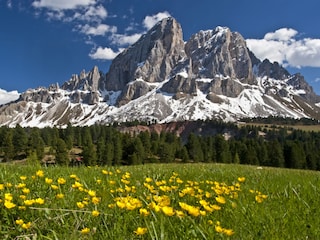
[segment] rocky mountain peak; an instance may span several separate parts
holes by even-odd
[[[236,78],[242,81],[250,83],[254,83],[254,78],[252,70],[252,65],[248,49],[247,50],[246,42],[240,34],[236,32],[231,32],[229,28],[225,27],[218,27],[213,30],[203,31],[193,35],[188,41],[185,46],[185,51],[188,57],[192,58],[192,69],[194,74],[202,77],[211,78],[217,76],[217,75],[227,77]]]
[[[97,66],[94,66],[92,70],[87,73],[86,73],[84,69],[79,75],[77,74],[73,74],[70,80],[64,83],[61,87],[62,89],[70,91],[79,90],[87,91],[91,91],[95,92],[103,88],[104,83],[105,79],[105,75],[101,72],[99,70]]]
[[[166,79],[179,60],[185,56],[184,49],[184,43],[182,35],[182,30],[180,25],[174,18],[166,18],[161,21],[145,34],[133,45],[122,52],[114,59],[106,76],[106,90],[118,91],[122,89],[122,93],[117,102],[122,105],[133,99],[140,97],[143,94],[150,90],[148,83],[153,83],[160,82]],[[143,80],[136,84],[132,82],[137,80]],[[138,91],[134,90],[136,86],[139,90]],[[132,94],[134,92],[137,94]]]
[[[235,121],[244,117],[258,117],[277,116],[298,118],[307,117],[320,119],[320,97],[315,94],[301,74],[292,75],[278,63],[271,63],[268,59],[261,61],[247,48],[245,40],[240,33],[232,32],[228,27],[217,27],[212,30],[201,31],[191,36],[189,40],[184,43],[182,29],[179,23],[174,18],[166,18],[159,22],[136,42],[121,53],[113,60],[108,73],[104,75],[96,66],[89,72],[83,71],[79,74],[75,74],[61,86],[53,85],[48,88],[31,89],[21,94],[19,99],[13,103],[0,106],[0,125],[43,126],[66,125],[70,123],[77,126],[83,126],[97,123],[104,124],[137,120],[148,122],[166,122],[205,119],[220,119],[226,121]]]

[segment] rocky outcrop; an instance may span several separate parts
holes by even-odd
[[[71,91],[77,90],[88,91],[96,92],[104,89],[105,79],[105,74],[99,71],[98,67],[96,65],[92,70],[87,73],[83,70],[79,75],[77,74],[72,75],[71,79],[63,84],[60,89]]]
[[[184,45],[181,26],[174,18],[167,18],[157,24],[137,41],[137,42],[117,56],[112,63],[106,77],[106,89],[110,91],[120,91],[118,90],[130,91],[132,88],[125,86],[129,83],[139,79],[150,83],[161,82],[165,80],[169,75],[171,71],[181,59],[185,56],[184,51]],[[122,104],[130,100],[131,100],[129,96],[139,97],[139,94],[133,94],[125,92],[118,98],[118,103]]]
[[[229,28],[217,27],[215,30],[201,31],[190,38],[185,46],[185,51],[188,57],[190,57],[192,61],[192,71],[195,76],[202,78],[213,78],[217,75],[227,76],[233,79],[237,78],[242,81],[248,83],[254,83],[254,78],[252,70],[252,65],[248,50],[246,46],[246,42],[240,34],[236,32],[231,32]]]

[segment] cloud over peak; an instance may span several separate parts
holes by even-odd
[[[32,5],[36,8],[46,8],[56,10],[66,10],[75,9],[79,7],[83,7],[91,5],[96,3],[96,1],[94,0],[37,0],[32,3]]]
[[[8,92],[2,89],[0,89],[0,105],[5,104],[9,102],[14,101],[18,99],[20,95],[17,91],[12,91]]]
[[[298,68],[305,67],[320,67],[320,39],[304,38],[301,39],[297,37],[299,35],[297,31],[291,28],[282,28],[272,32],[265,34],[264,39],[248,39],[246,40],[248,48],[260,59],[263,60],[266,58],[273,62],[275,61],[282,65],[287,66]]]
[[[144,27],[148,30],[152,28],[155,24],[163,19],[172,16],[166,11],[162,12],[160,12],[154,15],[150,16],[146,16],[143,21],[143,23]]]

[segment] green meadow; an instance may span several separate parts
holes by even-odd
[[[114,167],[54,167],[42,168],[38,166],[24,166],[9,164],[0,164],[0,239],[176,239],[317,239],[320,235],[320,173],[315,171],[297,170],[228,164],[196,164],[154,164]]]

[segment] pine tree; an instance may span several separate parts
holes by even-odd
[[[15,154],[17,156],[22,154],[26,154],[27,145],[28,141],[28,138],[25,129],[24,129],[18,124],[13,130],[13,142]]]
[[[3,143],[4,161],[5,162],[7,162],[12,161],[15,154],[14,151],[13,138],[13,134],[12,129],[8,128],[7,128],[4,136]]]
[[[111,166],[113,164],[114,158],[114,144],[111,142],[107,142],[105,146],[105,152],[104,156],[105,162],[104,160],[105,165]]]
[[[68,151],[67,146],[64,140],[58,137],[55,149],[55,155],[56,163],[60,165],[68,165],[70,160],[69,159]]]
[[[106,157],[105,154],[105,141],[103,137],[99,137],[97,144],[97,162],[99,165],[103,165],[105,164],[104,162]]]
[[[201,144],[198,137],[193,133],[191,133],[188,138],[187,147],[189,154],[190,158],[195,162],[202,162],[204,158]]]
[[[116,133],[114,136],[113,143],[114,141],[114,165],[121,165],[122,161],[122,156],[123,152],[121,136],[120,134]]]

